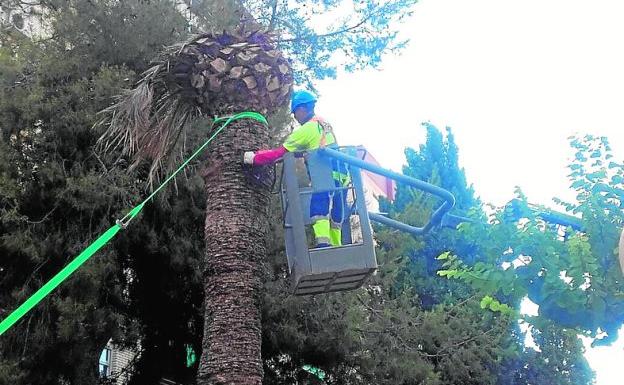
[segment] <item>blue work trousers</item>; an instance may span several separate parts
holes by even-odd
[[[337,190],[339,191],[315,193],[311,196],[310,215],[315,233],[317,244],[330,244],[334,246],[339,246],[342,244],[341,239],[341,230],[347,210],[347,194],[346,190]],[[343,187],[339,181],[335,181],[335,186],[339,188]]]

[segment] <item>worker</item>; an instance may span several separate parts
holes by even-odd
[[[291,133],[281,147],[268,150],[262,150],[254,152],[250,151],[244,153],[244,163],[253,166],[261,166],[275,162],[288,152],[302,152],[315,150],[321,147],[337,147],[336,138],[330,125],[324,120],[315,114],[315,106],[317,99],[313,93],[305,90],[293,92],[291,103],[291,111],[297,121],[301,126]],[[345,214],[346,202],[346,190],[339,190],[331,192],[314,193],[311,198],[310,213],[317,248],[335,246],[341,246],[341,229]],[[337,161],[332,161],[333,171],[332,175],[336,186],[340,188],[345,186],[350,182],[345,163]]]

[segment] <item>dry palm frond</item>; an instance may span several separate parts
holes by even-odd
[[[139,146],[139,137],[149,128],[150,112],[153,96],[153,90],[148,82],[140,82],[137,87],[131,90],[127,90],[123,95],[118,97],[118,101],[112,106],[100,112],[106,114],[109,126],[104,136],[99,139],[98,143],[105,152],[121,146],[123,150],[124,154],[132,154],[136,153]]]
[[[271,35],[259,31],[251,33],[224,34],[207,34],[199,35],[187,42],[166,48],[150,68],[144,73],[134,89],[126,91],[112,106],[102,111],[104,118],[101,123],[107,125],[107,129],[98,142],[100,150],[109,151],[121,147],[124,155],[135,157],[134,166],[144,159],[151,159],[150,180],[154,177],[162,167],[174,161],[172,156],[185,134],[186,125],[200,115],[208,116],[250,110],[265,113],[273,111],[288,100],[293,81],[290,63],[273,47]]]

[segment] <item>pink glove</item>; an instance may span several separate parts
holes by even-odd
[[[255,155],[253,159],[253,165],[257,165],[260,166],[265,165],[276,162],[278,160],[285,154],[289,151],[285,148],[281,147],[274,149],[266,150],[262,150],[255,152]]]

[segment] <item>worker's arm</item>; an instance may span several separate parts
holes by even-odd
[[[315,133],[316,127],[312,125],[305,124],[292,132],[281,147],[275,149],[265,150],[261,150],[254,152],[249,151],[244,153],[244,163],[250,165],[259,166],[269,164],[279,160],[282,156],[288,152],[301,151],[305,151],[309,149]]]
[[[285,154],[289,151],[283,146],[278,148],[266,150],[260,150],[255,152],[251,152],[252,155],[246,155],[245,163],[252,164],[256,166],[260,166],[276,162],[278,160]]]

